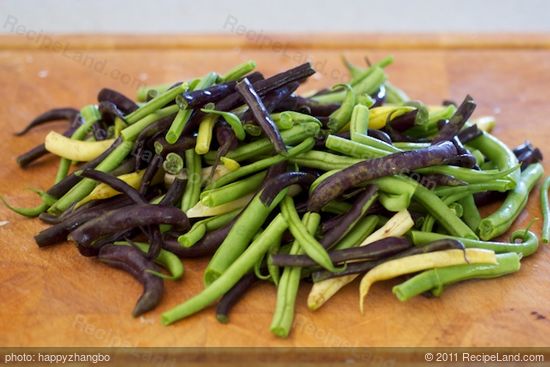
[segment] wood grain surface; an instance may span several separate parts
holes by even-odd
[[[269,328],[275,301],[275,289],[267,284],[255,288],[233,311],[229,325],[216,322],[212,308],[170,327],[160,326],[159,314],[201,291],[204,261],[185,261],[186,273],[181,282],[167,282],[166,294],[157,310],[137,319],[130,314],[141,289],[130,276],[83,257],[69,244],[38,250],[31,236],[46,227],[37,220],[22,219],[0,206],[0,221],[9,221],[0,227],[0,345],[9,346],[550,346],[550,248],[542,246],[538,253],[524,260],[521,271],[515,275],[495,280],[467,282],[447,289],[441,298],[431,299],[419,297],[402,304],[390,292],[397,280],[375,284],[366,301],[366,314],[362,317],[358,309],[358,282],[349,285],[316,313],[307,310],[306,298],[310,285],[302,284],[297,301],[296,324],[289,339],[278,339],[270,334]],[[530,139],[550,159],[550,42],[546,36],[520,38],[485,37],[482,41],[475,37],[433,37],[431,42],[412,36],[391,37],[354,35],[347,40],[342,37],[305,37],[287,47],[267,46],[237,37],[188,37],[148,38],[146,43],[131,37],[56,37],[61,46],[57,48],[23,37],[0,37],[0,135],[2,162],[0,166],[0,194],[17,206],[30,206],[38,202],[28,188],[47,188],[52,182],[56,167],[54,159],[46,159],[26,170],[17,168],[14,157],[39,143],[50,128],[61,129],[63,123],[37,129],[24,138],[11,136],[37,114],[56,106],[80,106],[93,102],[100,87],[111,87],[132,95],[137,86],[186,79],[214,70],[222,72],[244,60],[255,59],[261,71],[269,75],[310,59],[319,72],[302,89],[328,86],[346,78],[339,59],[342,54],[359,64],[367,54],[372,61],[392,53],[397,60],[388,70],[391,81],[402,87],[413,97],[429,103],[438,103],[445,99],[461,100],[467,92],[478,101],[477,114],[495,114],[499,122],[494,133],[511,147]],[[523,228],[535,217],[539,217],[538,188],[514,228]],[[537,233],[541,230],[539,221],[532,226]]]

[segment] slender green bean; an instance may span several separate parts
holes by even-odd
[[[542,240],[544,243],[548,243],[550,239],[550,207],[548,197],[548,191],[550,187],[550,177],[547,177],[541,186],[540,191],[540,197],[541,209],[543,217]]]
[[[199,201],[201,189],[201,159],[194,149],[189,149],[185,151],[185,162],[187,173],[187,182],[182,199],[181,207],[182,211],[186,212],[195,205]]]
[[[156,112],[173,100],[180,94],[186,92],[189,87],[188,83],[183,83],[178,86],[160,93],[159,95],[124,117],[128,124],[134,124],[151,114]]]
[[[252,200],[242,212],[230,231],[211,259],[204,272],[204,284],[208,287],[226,271],[239,257],[246,249],[252,239],[264,223],[268,216],[279,203],[286,195],[289,189],[283,189],[276,197],[270,206],[265,206],[260,199],[261,192],[255,195]]]
[[[378,216],[372,215],[363,218],[359,220],[359,221],[347,235],[343,238],[334,246],[333,250],[339,250],[358,246],[360,244],[374,231],[379,221]]]
[[[307,138],[296,146],[290,149],[285,155],[279,154],[278,155],[260,160],[245,166],[241,166],[240,168],[221,177],[212,183],[206,189],[210,190],[222,187],[235,181],[238,179],[268,168],[276,164],[287,160],[304,152],[308,151],[313,148],[315,142],[313,138]]]
[[[228,153],[226,157],[239,161],[253,159],[257,159],[258,156],[270,154],[274,151],[273,146],[270,140],[266,138],[262,138],[236,148]],[[294,145],[300,143],[309,137],[316,136],[320,130],[320,126],[314,122],[307,122],[305,123],[301,123],[288,130],[281,131],[281,137],[286,145]],[[216,152],[210,152],[205,155],[206,162],[212,164],[216,158]]]
[[[491,239],[506,232],[512,225],[515,220],[521,213],[527,204],[530,191],[533,189],[537,182],[544,175],[544,169],[540,163],[529,165],[521,174],[520,179],[515,188],[507,196],[503,204],[498,210],[487,217],[483,218],[479,226],[480,237],[485,240]]]
[[[327,125],[330,130],[334,133],[339,131],[349,122],[356,103],[356,95],[354,91],[350,85],[346,84],[339,84],[338,87],[343,87],[346,91],[346,95],[339,108],[335,111],[329,116],[329,120]]]
[[[273,242],[273,238],[281,236],[288,226],[281,214],[279,213],[256,240],[234,261],[229,266],[220,277],[215,280],[199,294],[195,296],[183,303],[165,312],[161,316],[161,321],[165,326],[187,317],[207,307],[214,302],[233,287],[240,279],[252,269],[254,265],[269,249]]]
[[[146,116],[135,123],[122,130],[120,134],[125,141],[134,141],[143,129],[161,119],[177,113],[179,111],[179,107],[176,105],[171,105],[164,108],[158,110]]]
[[[392,288],[392,292],[400,301],[404,301],[428,291],[437,296],[441,295],[444,288],[455,283],[471,279],[484,279],[495,278],[519,271],[521,266],[520,262],[521,256],[515,253],[496,254],[497,264],[466,264],[432,269],[423,272]]]
[[[178,241],[182,246],[187,247],[191,247],[201,239],[207,232],[215,230],[227,224],[238,215],[241,211],[241,209],[236,209],[226,213],[211,217],[205,219],[195,223],[189,231],[182,235],[178,237]]]
[[[285,267],[277,289],[277,301],[270,328],[272,333],[279,337],[287,337],[291,330],[294,318],[296,298],[301,276],[301,267]],[[320,216],[310,213],[306,213],[301,222],[308,234],[313,235],[319,226],[320,220]],[[290,252],[293,255],[303,254],[304,252],[298,240],[294,240]]]
[[[295,208],[293,198],[287,197],[281,202],[281,211],[285,219],[289,223],[289,228],[292,234],[306,254],[314,260],[318,264],[327,270],[333,272],[339,271],[332,262],[326,250],[312,235],[308,233],[307,229],[301,221]],[[310,216],[321,216],[317,213],[311,213]]]
[[[448,238],[455,239],[463,243],[465,247],[491,250],[497,253],[515,252],[520,253],[524,256],[529,256],[537,251],[539,243],[537,236],[532,232],[524,230],[518,230],[512,233],[510,243],[485,241],[434,233],[417,231],[412,231],[410,235],[413,243],[418,246],[422,246],[434,241]],[[524,241],[520,243],[514,242],[518,239],[522,239]]]
[[[249,60],[244,63],[236,66],[228,71],[220,77],[220,82],[225,83],[238,80],[253,71],[256,67],[256,62],[253,60]]]
[[[69,208],[72,204],[81,200],[91,192],[97,184],[97,181],[85,178],[78,183],[53,205],[52,205],[48,211],[53,214],[59,214]],[[114,151],[106,157],[104,161],[99,164],[95,169],[102,172],[109,172],[119,166],[122,161],[126,158],[133,148],[133,142],[129,141],[123,141],[120,145],[116,147]]]
[[[360,142],[356,139],[358,135],[366,135],[368,131],[369,115],[369,108],[362,104],[357,104],[353,109],[352,114],[350,120],[350,128],[351,140]]]
[[[203,191],[200,195],[200,200],[202,204],[211,207],[217,206],[237,199],[245,195],[256,191],[261,185],[266,175],[267,171],[263,171],[244,179],[213,189]]]
[[[459,203],[462,205],[464,212],[463,218],[465,223],[475,232],[478,228],[481,221],[481,216],[477,207],[475,203],[474,196],[470,194],[459,200]]]

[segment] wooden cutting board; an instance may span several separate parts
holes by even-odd
[[[218,324],[211,308],[171,327],[160,326],[159,314],[200,291],[204,261],[185,261],[186,273],[181,282],[167,282],[166,295],[157,310],[135,320],[129,314],[142,290],[130,276],[83,257],[69,243],[39,250],[31,237],[46,226],[36,220],[22,219],[0,206],[0,221],[10,222],[0,227],[0,345],[7,346],[550,346],[550,248],[542,246],[538,253],[524,260],[521,271],[513,276],[487,281],[472,281],[449,288],[440,299],[418,297],[402,304],[390,292],[396,281],[384,282],[373,287],[366,302],[366,313],[363,317],[358,311],[358,283],[350,284],[320,310],[311,313],[305,306],[309,285],[302,285],[297,302],[296,324],[289,339],[278,339],[270,334],[269,328],[275,301],[275,289],[267,284],[255,288],[235,309],[228,325]],[[46,159],[26,170],[18,169],[14,157],[39,143],[50,128],[61,128],[63,123],[37,129],[22,139],[11,135],[39,113],[56,106],[80,106],[93,102],[100,87],[111,87],[133,96],[137,86],[186,79],[214,70],[222,72],[246,59],[255,59],[261,71],[269,75],[310,59],[319,71],[303,89],[326,87],[346,78],[340,59],[342,53],[359,65],[367,55],[372,61],[392,53],[397,61],[388,70],[391,80],[415,98],[431,103],[439,103],[444,99],[460,100],[468,93],[475,97],[479,107],[476,114],[495,114],[499,123],[494,133],[511,147],[530,139],[550,160],[550,39],[545,36],[522,37],[414,36],[353,36],[271,37],[170,36],[162,37],[95,36],[31,37],[0,37],[0,113],[3,162],[0,166],[0,193],[13,204],[31,207],[37,200],[27,188],[46,188],[51,184],[56,168],[55,160]],[[514,228],[523,228],[535,217],[540,217],[538,190]],[[541,230],[539,221],[532,226],[537,233]]]

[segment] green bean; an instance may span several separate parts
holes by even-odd
[[[7,208],[16,213],[22,216],[33,218],[38,216],[50,208],[50,204],[43,200],[38,206],[31,208],[19,208],[11,206],[1,195],[0,199]]]
[[[456,236],[477,239],[475,234],[464,222],[457,217],[439,197],[426,188],[410,178],[403,176],[389,176],[383,178],[377,179],[372,182],[378,185],[380,190],[391,193],[414,192],[413,197],[419,203],[440,223],[441,223],[448,232]]]
[[[189,86],[187,83],[183,83],[178,86],[163,92],[131,113],[125,116],[126,122],[131,125],[136,123],[144,118],[149,115],[156,112],[173,100],[180,94],[186,92]]]
[[[229,124],[238,140],[243,140],[246,136],[245,131],[243,125],[238,116],[230,112],[218,111],[214,109],[210,108],[202,108],[201,111],[205,113],[213,114],[221,117]]]
[[[272,333],[279,337],[287,337],[293,324],[295,309],[296,298],[301,277],[301,267],[285,267],[277,289],[277,301],[270,328]],[[308,234],[313,235],[319,226],[320,220],[320,216],[310,213],[306,213],[300,223],[304,226]],[[298,240],[294,240],[290,252],[293,255],[303,254],[304,251]]]
[[[179,102],[178,104],[180,108],[175,118],[166,134],[165,138],[168,143],[173,144],[178,140],[184,129],[192,113],[192,109],[186,108],[185,104]],[[209,87],[215,83],[218,77],[219,76],[215,73],[212,72],[201,78],[195,85],[188,86],[190,91],[204,89]],[[179,92],[177,97],[181,97]]]
[[[337,200],[332,200],[323,207],[322,210],[324,212],[335,214],[337,215],[342,214],[350,210],[352,206],[352,205],[346,202],[336,201]]]
[[[83,122],[74,132],[71,136],[71,139],[78,140],[83,140],[92,128],[92,127],[97,121],[101,119],[101,115],[96,105],[87,105],[80,110],[80,114]],[[55,179],[54,183],[58,183],[66,177],[72,164],[71,160],[65,158],[61,158],[58,169]]]
[[[313,148],[315,142],[313,138],[307,138],[298,145],[290,149],[285,155],[279,154],[272,157],[259,160],[246,166],[242,166],[238,169],[232,172],[226,174],[215,181],[208,186],[206,190],[210,190],[222,187],[242,177],[244,177],[259,171],[264,170],[276,164],[287,160]]]
[[[548,243],[550,238],[550,209],[548,197],[548,191],[550,187],[550,177],[547,177],[541,186],[540,191],[540,197],[541,209],[543,217],[542,240],[544,243]]]
[[[358,141],[357,138],[358,135],[366,135],[368,131],[369,113],[369,108],[362,104],[357,104],[353,109],[350,119],[350,128],[351,140]]]
[[[374,66],[370,68],[362,75],[362,77],[354,83],[352,81],[352,88],[356,95],[369,94],[369,95],[375,92],[386,80],[386,76],[382,67]],[[326,104],[331,103],[342,103],[346,96],[346,91],[337,91],[312,97],[312,99],[320,103]]]
[[[358,246],[361,243],[374,231],[379,221],[378,216],[372,215],[363,218],[359,220],[359,221],[347,235],[343,238],[334,246],[333,250],[339,250]]]
[[[150,125],[161,119],[177,113],[179,111],[179,107],[176,105],[171,105],[164,108],[158,110],[146,116],[135,123],[122,130],[120,134],[125,141],[132,141],[136,139],[140,132]]]
[[[340,170],[362,161],[362,159],[359,159],[342,156],[320,151],[313,150],[298,155],[290,159],[290,161],[301,166],[320,169],[325,171]]]
[[[194,149],[189,149],[185,151],[185,162],[187,173],[187,182],[182,199],[181,207],[182,211],[186,212],[196,204],[199,200],[201,189],[201,159]]]
[[[333,135],[329,135],[326,140],[325,146],[329,149],[355,158],[368,159],[377,158],[381,157],[386,156],[390,153],[385,150],[382,150],[378,148],[353,141]]]
[[[280,192],[269,206],[265,206],[260,199],[261,192],[255,195],[251,201],[243,211],[224,240],[211,259],[204,272],[204,284],[208,287],[228,269],[230,265],[236,261],[249,244],[253,237],[261,227],[269,215],[279,203],[286,195],[289,189],[285,189]]]
[[[251,159],[257,159],[258,156],[269,154],[273,152],[273,146],[269,139],[263,138],[241,146],[229,152],[226,157],[239,161]],[[319,132],[320,127],[317,123],[311,122],[299,124],[288,130],[281,131],[281,135],[285,144],[292,145],[300,143],[307,138],[315,136]],[[210,152],[205,155],[206,162],[212,164],[215,160],[216,156],[216,152]]]
[[[533,189],[537,182],[544,175],[544,169],[540,163],[529,165],[521,174],[520,179],[515,188],[507,196],[503,204],[498,210],[487,217],[483,218],[479,226],[479,231],[481,239],[488,240],[506,232],[512,225],[515,220],[521,213],[527,204],[529,193]]]
[[[229,266],[223,273],[206,288],[202,292],[183,303],[165,312],[161,316],[161,320],[164,325],[168,325],[187,317],[207,307],[214,302],[228,291],[246,274],[251,270],[254,265],[268,250],[272,243],[273,239],[281,235],[288,227],[286,222],[280,213],[273,220],[256,240],[236,259]]]
[[[388,81],[386,81],[384,85],[386,89],[386,102],[392,104],[401,104],[410,100],[410,99],[406,94],[405,92],[398,88]]]
[[[174,254],[166,250],[161,249],[154,262],[166,269],[172,275],[167,275],[151,270],[145,270],[148,272],[164,279],[175,280],[180,280],[184,273],[184,268],[183,264],[179,258]],[[149,250],[150,245],[146,243],[138,242],[134,242],[130,243],[128,242],[120,241],[113,244],[117,245],[121,245],[130,246],[134,245],[141,251],[145,254],[147,254]]]
[[[157,94],[157,95],[165,91],[173,85],[173,83],[163,83],[165,84],[161,84],[149,86],[143,86],[139,88],[138,88],[136,97],[137,101],[142,102],[146,102],[149,97],[150,93],[153,92]]]
[[[333,272],[339,271],[333,264],[325,248],[309,233],[304,225],[300,220],[292,198],[286,197],[281,204],[281,211],[285,219],[289,223],[289,228],[292,234],[306,254],[314,260],[318,264],[327,270]],[[314,217],[317,216],[321,216],[317,213],[311,213],[310,216]]]
[[[180,109],[177,113],[172,123],[170,128],[166,134],[165,139],[170,144],[175,144],[178,140],[183,131],[185,126],[191,117],[192,111],[191,109]]]
[[[183,169],[185,164],[184,163],[183,159],[179,154],[171,152],[172,153],[168,153],[162,165],[164,170],[168,173],[173,175],[177,175],[182,172]]]
[[[411,196],[405,193],[395,194],[390,194],[382,192],[379,197],[380,202],[386,210],[394,212],[398,212],[404,210],[408,208],[410,204]]]
[[[491,171],[483,170],[483,171],[460,167],[454,166],[435,166],[418,169],[414,171],[423,174],[444,174],[466,182],[470,184],[489,182],[499,179],[502,179],[514,173],[520,166],[517,164],[506,169],[498,170],[489,170]],[[517,180],[512,179],[512,183]]]
[[[464,212],[464,216],[463,214],[464,221],[473,231],[477,231],[479,224],[481,220],[481,216],[475,202],[473,195],[471,193],[458,201],[462,205]]]
[[[243,128],[246,134],[250,135],[248,136],[256,137],[260,136],[262,134],[262,130],[261,127],[253,123],[245,123],[243,126]]]
[[[266,175],[267,171],[263,171],[244,179],[216,188],[203,191],[200,195],[200,200],[202,204],[211,207],[217,206],[236,199],[255,191],[260,187]]]
[[[330,130],[334,133],[338,132],[349,122],[356,103],[356,96],[354,91],[349,84],[340,84],[336,87],[343,87],[346,91],[346,95],[339,108],[330,114],[328,123],[327,125]]]
[[[78,183],[54,204],[50,208],[48,211],[52,214],[59,214],[69,208],[72,204],[81,200],[91,192],[97,184],[95,180],[84,178]],[[95,170],[103,172],[109,172],[119,166],[122,161],[126,158],[133,148],[133,142],[129,141],[123,141],[120,145],[115,148],[112,153],[107,156],[104,161],[99,164],[95,169]]]
[[[238,80],[253,71],[256,67],[256,62],[253,60],[249,60],[244,63],[236,66],[228,71],[224,75],[220,76],[220,83],[225,83]]]
[[[356,142],[361,144],[370,146],[387,152],[387,154],[396,153],[403,151],[397,148],[393,145],[367,135],[362,133],[355,133],[355,136],[352,132],[352,140]]]
[[[267,260],[266,262],[268,271],[273,282],[278,287],[280,280],[280,266],[274,265],[271,256],[278,253],[280,249],[282,240],[282,234],[275,238],[272,245],[268,250],[267,255]]]
[[[394,142],[393,145],[395,148],[407,151],[422,149],[426,148],[430,146],[430,143],[426,143],[406,142]]]
[[[280,113],[271,115],[274,120],[279,120],[282,125],[291,127],[297,124],[304,123],[309,123],[314,122],[321,126],[322,124],[316,117],[306,114],[294,111],[285,111]]]
[[[448,196],[457,193],[465,195],[469,193],[471,194],[479,192],[490,191],[494,191],[505,192],[515,188],[516,184],[509,180],[498,180],[498,179],[491,182],[477,183],[464,186],[440,186],[434,189],[434,193],[440,197],[444,196]]]
[[[465,264],[427,270],[392,288],[394,295],[401,301],[405,301],[424,292],[431,291],[433,295],[440,296],[445,287],[465,280],[474,279],[482,279],[495,278],[519,271],[521,266],[520,262],[521,256],[515,253],[504,253],[496,256],[497,260],[497,264]]]
[[[502,253],[511,252],[520,253],[524,256],[528,256],[536,252],[539,243],[536,235],[530,231],[522,230],[518,230],[512,233],[510,243],[485,241],[435,233],[416,231],[412,231],[410,235],[413,243],[418,246],[422,246],[437,240],[449,238],[457,240],[463,243],[465,247],[485,249],[493,251],[496,253]],[[521,243],[516,243],[515,241],[520,238],[524,241]]]
[[[191,247],[201,239],[207,232],[215,230],[225,225],[235,218],[241,211],[241,209],[236,209],[229,212],[212,217],[210,217],[195,223],[190,230],[186,233],[178,237],[178,241],[182,246],[187,247]]]

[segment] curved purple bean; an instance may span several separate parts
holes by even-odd
[[[25,128],[18,132],[13,134],[17,136],[22,136],[34,128],[41,125],[51,122],[61,120],[67,120],[72,122],[79,113],[79,110],[68,107],[63,108],[56,108],[49,110],[34,118]]]
[[[138,204],[110,211],[101,216],[89,221],[70,233],[69,238],[74,241],[83,246],[91,245],[95,241],[105,236],[121,231],[143,226],[165,224],[174,225],[182,229],[189,228],[189,221],[186,215],[180,209],[176,208],[147,204]]]
[[[149,270],[157,272],[161,272],[160,267],[144,257],[140,250],[130,246],[119,246],[112,244],[101,247],[99,251],[98,260],[112,267],[125,271],[131,275],[143,285],[143,292],[136,304],[132,313],[135,318],[153,309],[160,303],[164,290],[164,284],[162,279],[148,271]]]
[[[108,88],[104,88],[99,91],[97,98],[99,102],[110,102],[114,104],[119,110],[125,114],[128,114],[136,110],[138,106],[135,102],[121,93]]]

